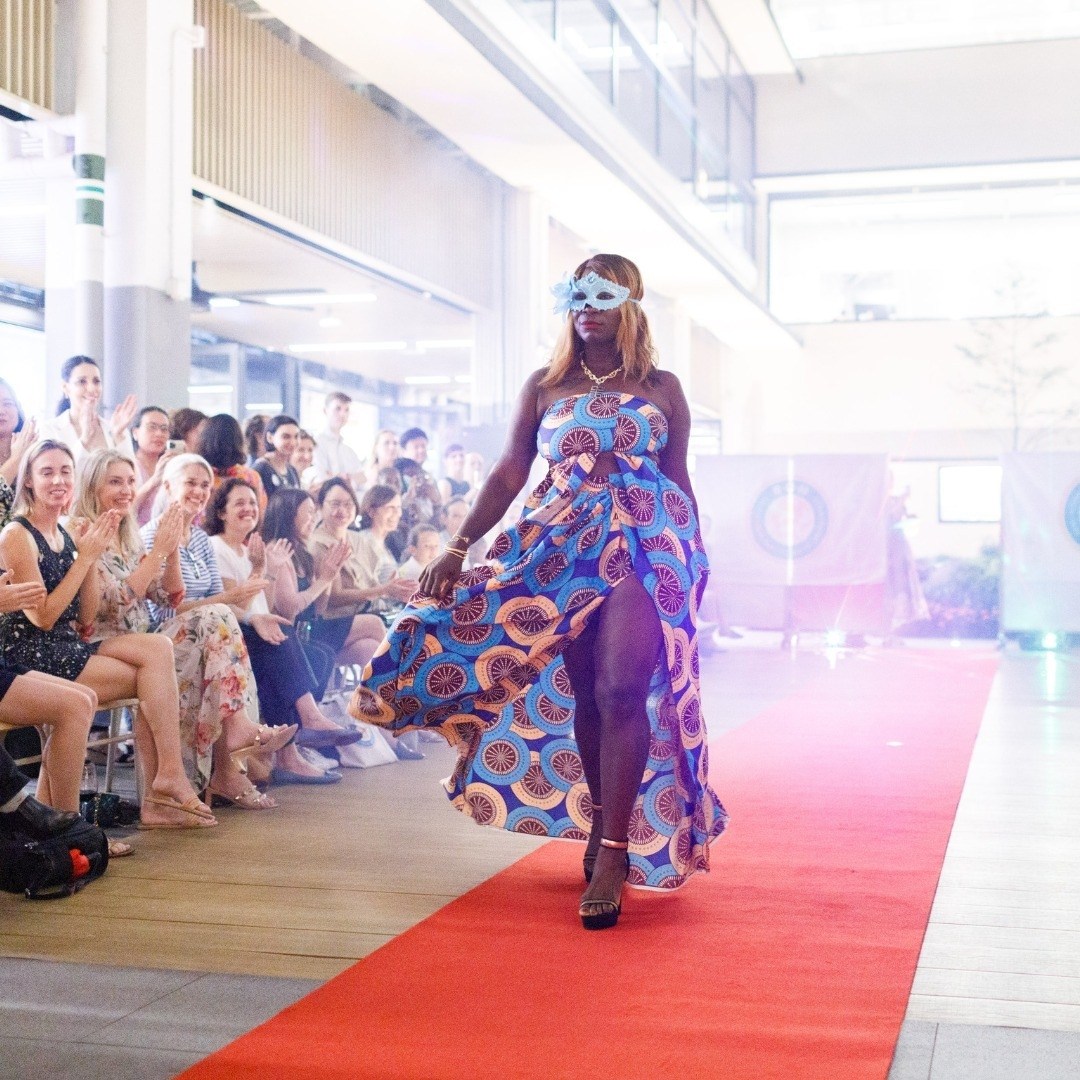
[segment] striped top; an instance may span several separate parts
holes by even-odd
[[[215,554],[207,532],[192,524],[188,544],[179,548],[181,572],[185,590],[185,600],[190,601],[218,595],[224,591]],[[141,528],[140,533],[147,550],[151,550],[156,533],[159,519],[155,519]],[[175,616],[175,610],[151,603],[151,611],[158,624]]]

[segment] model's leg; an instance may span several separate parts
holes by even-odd
[[[39,801],[61,810],[78,810],[80,781],[88,734],[96,706],[96,698],[92,692],[71,682],[38,672],[29,672],[16,678],[0,702],[0,721],[13,725],[37,725],[46,727],[47,733],[43,747],[41,774],[37,794]]]
[[[78,680],[94,689],[101,701],[121,697],[137,697],[140,703],[139,716],[145,720],[151,732],[156,758],[154,771],[150,772],[150,760],[146,761],[146,775],[153,793],[183,803],[196,796],[184,770],[180,746],[178,693],[172,642],[162,634],[125,634],[103,641],[97,654],[91,657]]]
[[[663,630],[652,599],[636,577],[630,576],[618,585],[599,608],[599,623],[593,651],[594,692],[601,723],[600,773],[603,796],[603,838],[620,842],[626,842],[630,817],[637,797],[648,757],[650,732],[646,706],[650,682],[663,642]],[[591,911],[589,901],[609,902],[618,898],[626,873],[625,851],[600,846],[591,883],[583,898],[584,911]],[[605,910],[600,902],[594,911]]]
[[[578,637],[564,648],[562,658],[573,689],[575,701],[574,730],[582,765],[594,810],[591,830],[583,861],[586,877],[590,878],[603,831],[602,786],[600,763],[601,741],[601,719],[595,696],[594,648],[599,621],[599,609]]]

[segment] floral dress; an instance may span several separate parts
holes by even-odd
[[[79,616],[79,598],[77,594],[49,631],[36,626],[21,609],[3,614],[0,618],[0,661],[9,665],[18,665],[72,681],[77,679],[98,646],[85,643],[79,635],[76,624]],[[31,524],[28,519],[20,515],[12,519],[30,532],[37,546],[39,570],[46,590],[51,594],[60,584],[75,561],[77,549],[69,534],[61,526],[57,526],[64,547],[58,553],[51,548],[42,533]]]
[[[111,549],[99,560],[104,588],[102,600],[89,637],[96,641],[126,633],[158,632],[167,635],[173,642],[179,698],[181,748],[187,773],[197,791],[207,786],[212,768],[212,746],[221,735],[223,720],[241,712],[258,724],[258,709],[255,684],[244,640],[232,610],[225,604],[206,604],[175,615],[158,625],[152,615],[150,603],[171,610],[172,603],[158,581],[152,583],[145,598],[139,598],[126,581],[144,555],[142,547],[128,554]]]
[[[629,393],[593,392],[557,400],[546,411],[538,432],[539,450],[549,462],[549,473],[527,501],[522,519],[495,539],[488,556],[496,562],[464,572],[449,601],[417,598],[396,618],[349,705],[353,715],[400,733],[420,727],[438,729],[458,750],[457,766],[445,786],[455,807],[482,823],[520,832],[585,840],[593,811],[574,736],[574,693],[560,654],[623,579],[635,574],[651,596],[663,629],[664,646],[652,675],[647,704],[651,732],[649,756],[629,825],[630,885],[667,890],[680,886],[693,872],[708,869],[708,844],[725,829],[727,814],[708,782],[708,753],[700,700],[696,618],[708,566],[693,508],[679,487],[660,472],[654,460],[669,438],[666,416],[655,404]],[[604,477],[590,475],[599,453],[612,453],[617,469]]]

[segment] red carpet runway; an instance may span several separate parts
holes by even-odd
[[[673,896],[627,892],[622,920],[612,932],[586,933],[577,919],[581,846],[552,842],[441,910],[257,1029],[182,1074],[185,1080],[364,1078],[539,1080],[692,1076],[719,1080],[877,1080],[888,1072],[966,770],[997,662],[993,653],[966,650],[911,651],[854,656],[712,744],[712,776],[733,820],[728,833],[712,850],[713,869]]]

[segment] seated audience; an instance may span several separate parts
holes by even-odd
[[[5,380],[0,379],[0,528],[8,522],[14,498],[14,489],[19,468],[28,449],[36,440],[36,424],[32,419],[27,420],[12,388]]]
[[[264,713],[296,717],[306,730],[303,742],[324,745],[341,745],[340,729],[319,710],[314,696],[318,691],[317,681],[292,624],[282,616],[271,614],[265,590],[260,590],[239,610],[240,626],[248,644]],[[292,546],[283,539],[266,544],[255,530],[259,523],[257,502],[254,491],[240,479],[230,479],[215,493],[205,519],[223,585],[227,591],[254,580],[264,579],[270,590],[292,557]],[[330,783],[340,777],[326,775],[327,769],[313,767],[292,743],[279,752],[272,777],[279,783]]]
[[[310,494],[314,496],[321,484],[318,480],[314,465],[315,439],[311,434],[301,428],[297,435],[296,445],[290,462],[300,478],[300,486]]]
[[[415,427],[406,430],[400,437],[399,441],[400,447],[400,456],[414,461],[423,468],[427,460],[429,440],[427,433],[422,429]]]
[[[350,553],[350,546],[343,541],[332,546],[317,560],[307,548],[315,527],[316,509],[313,500],[303,490],[286,488],[273,492],[260,531],[266,545],[278,540],[288,541],[291,555],[276,573],[273,588],[268,595],[271,611],[282,616],[293,626],[307,635],[317,622],[319,601],[327,595]],[[359,738],[359,732],[340,727],[324,716],[325,724],[311,725],[304,719],[300,740],[302,745],[314,747],[344,745]],[[335,666],[334,651],[317,640],[308,640],[303,645],[316,677],[315,700],[321,700]]]
[[[96,695],[88,688],[40,671],[0,664],[0,722],[12,727],[37,726],[42,733],[42,759],[36,794],[41,803],[59,810],[78,811],[80,784],[88,734],[97,705]],[[38,606],[46,597],[45,586],[36,582],[12,585],[10,570],[0,573],[0,614]],[[0,802],[6,802],[14,792],[6,796],[0,791]]]
[[[235,418],[227,414],[216,414],[208,419],[199,438],[199,454],[213,469],[213,490],[217,489],[225,480],[233,477],[242,479],[256,491],[261,515],[265,511],[267,496],[260,477],[256,471],[245,464],[244,437],[239,424]]]
[[[437,482],[442,504],[449,502],[453,498],[464,498],[470,505],[476,494],[465,474],[465,450],[460,444],[450,444],[443,455],[443,465],[444,477]]]
[[[268,449],[265,438],[266,425],[270,418],[264,414],[253,414],[243,423],[242,432],[246,454],[246,464],[251,467],[265,455]]]
[[[167,446],[170,435],[170,422],[165,410],[155,406],[146,406],[138,412],[132,434],[134,448],[134,459],[138,486],[135,502],[135,515],[140,526],[147,523],[153,515],[154,503],[160,489],[162,473],[167,462],[180,451],[168,451]]]
[[[196,453],[198,449],[198,441],[208,419],[205,414],[198,410],[186,407],[173,410],[170,416],[170,439],[175,442],[183,442],[183,452]]]
[[[311,538],[310,549],[315,558],[323,558],[328,551],[344,541],[349,545],[350,553],[329,590],[321,613],[312,625],[312,637],[334,650],[337,663],[366,665],[385,635],[385,624],[375,612],[377,602],[383,600],[399,603],[408,600],[416,590],[418,582],[394,579],[384,583],[375,582],[368,576],[365,563],[359,555],[360,533],[351,528],[359,513],[359,507],[349,485],[336,476],[323,484],[316,499],[322,522]]]
[[[406,560],[399,568],[399,575],[403,578],[418,581],[421,573],[440,552],[442,545],[438,529],[433,525],[421,524],[413,527],[409,533],[405,550]]]
[[[38,839],[47,839],[61,834],[82,819],[77,810],[67,810],[55,809],[46,803],[29,795],[24,789],[30,782],[29,778],[22,774],[10,754],[0,745],[0,829],[7,828],[10,824]],[[0,717],[6,721],[3,705],[4,694],[0,694]]]
[[[111,510],[122,515],[119,528],[95,567],[100,598],[86,635],[90,641],[101,641],[126,633],[158,632],[172,640],[180,711],[180,733],[187,771],[197,789],[207,789],[244,807],[261,808],[237,763],[252,753],[271,753],[290,740],[296,728],[259,726],[256,687],[245,643],[232,611],[226,604],[186,595],[181,559],[181,542],[193,527],[181,503],[173,500],[152,526],[152,545],[146,551],[132,512],[136,491],[134,464],[118,451],[99,451],[87,459],[80,476],[72,523],[92,524]],[[152,617],[150,603],[159,611],[175,611],[174,617],[161,622]],[[204,466],[194,465],[195,472],[204,482],[208,474]]]
[[[399,455],[399,444],[397,434],[389,429],[381,429],[377,435],[372,450],[370,459],[365,468],[365,486],[385,482],[378,478],[386,469],[395,468]]]
[[[185,773],[179,737],[179,702],[171,641],[161,635],[123,634],[95,644],[82,641],[75,624],[92,620],[98,599],[91,572],[112,541],[120,525],[120,514],[113,509],[77,531],[79,547],[60,523],[74,495],[75,458],[65,443],[43,439],[28,451],[17,487],[13,518],[0,535],[0,560],[10,569],[13,582],[45,586],[46,599],[0,617],[0,661],[8,665],[20,665],[86,686],[103,702],[130,697],[139,698],[134,735],[146,783],[142,807],[143,828],[201,828],[217,824],[207,808],[201,803]]]
[[[264,489],[268,494],[281,487],[300,488],[300,477],[290,460],[295,450],[299,432],[299,426],[293,418],[283,415],[278,415],[269,420],[266,426],[264,437],[267,447],[267,453],[255,462],[253,466],[262,481]]]
[[[69,446],[77,466],[85,455],[98,449],[118,448],[130,455],[134,452],[128,428],[138,408],[135,397],[128,394],[106,422],[100,414],[102,381],[98,362],[87,356],[74,356],[65,361],[62,367],[62,396],[53,419],[41,424],[41,437],[57,440]]]

